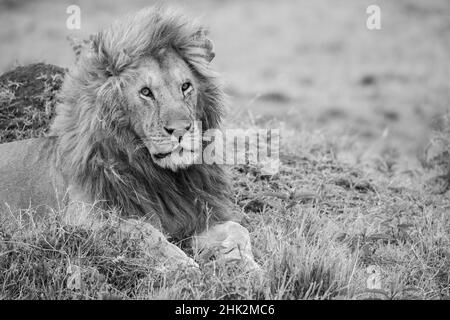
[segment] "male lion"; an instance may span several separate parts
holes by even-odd
[[[182,250],[167,241],[157,229],[143,220],[156,214],[165,232],[175,239],[191,239],[196,253],[201,257],[214,251],[215,258],[241,260],[251,269],[258,267],[253,258],[248,231],[232,220],[228,181],[220,166],[200,164],[202,143],[198,143],[202,131],[218,127],[223,109],[223,93],[209,64],[213,57],[212,44],[206,37],[205,29],[183,16],[160,9],[149,8],[125,17],[93,37],[90,46],[83,51],[77,63],[65,77],[55,120],[48,138],[33,139],[0,145],[0,196],[3,218],[19,209],[35,208],[36,216],[42,216],[48,207],[61,211],[65,223],[94,227],[101,226],[104,222],[98,214],[118,210],[123,219],[118,227],[127,232],[144,231],[146,248],[153,255],[170,265],[185,264],[197,265]]]

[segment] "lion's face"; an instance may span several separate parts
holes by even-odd
[[[198,82],[186,62],[172,49],[160,50],[158,58],[149,57],[142,60],[137,69],[128,75],[128,86],[124,90],[128,100],[131,116],[131,122],[134,130],[140,137],[149,151],[154,162],[161,167],[170,169],[174,171],[194,163],[200,157],[200,133],[197,123],[197,99],[200,88]]]

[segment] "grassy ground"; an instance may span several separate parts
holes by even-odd
[[[447,1],[380,1],[383,22],[382,31],[368,31],[365,27],[365,2],[349,0],[336,6],[333,1],[260,1],[194,2],[185,10],[200,13],[211,27],[217,50],[216,66],[224,75],[231,98],[230,115],[225,123],[229,127],[280,128],[282,136],[281,167],[278,175],[264,176],[257,167],[237,166],[232,168],[236,208],[244,214],[243,224],[250,230],[256,259],[266,272],[262,280],[235,273],[234,266],[202,266],[202,274],[182,271],[166,274],[154,267],[137,245],[137,239],[128,239],[108,227],[95,233],[62,226],[57,219],[34,230],[2,230],[0,236],[0,298],[146,298],[353,299],[372,298],[395,299],[448,299],[450,295],[450,200],[448,196],[450,132],[444,116],[450,100],[448,87],[450,50],[449,5]],[[22,1],[19,6],[2,4],[0,39],[9,44],[1,48],[0,71],[10,70],[16,58],[22,63],[44,60],[66,68],[74,58],[65,38],[68,34],[85,37],[124,11],[130,11],[148,4],[141,1],[129,1],[126,8],[119,3],[79,1],[84,17],[82,30],[70,32],[64,28],[66,4],[46,1],[38,4]],[[24,138],[44,132],[49,119],[41,116],[42,126],[2,131],[1,141]],[[40,101],[32,106],[53,106],[53,82],[48,82]],[[9,81],[0,94],[0,102],[27,97],[12,95]],[[11,122],[11,117],[0,122],[0,129]],[[378,277],[381,286],[369,284]],[[60,16],[60,20],[48,19],[47,15]],[[32,118],[33,113],[26,113],[20,117]]]

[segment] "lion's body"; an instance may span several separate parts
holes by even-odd
[[[153,156],[152,150],[159,150],[171,142],[171,135],[160,134],[162,122],[187,116],[200,121],[204,131],[217,126],[222,112],[222,92],[204,58],[198,55],[197,39],[193,38],[200,30],[198,26],[181,20],[182,16],[171,15],[163,11],[147,9],[118,21],[98,35],[89,51],[80,57],[80,61],[66,76],[60,96],[62,102],[57,108],[57,114],[48,138],[1,145],[0,168],[2,180],[1,200],[12,208],[23,209],[39,206],[61,209],[61,201],[55,193],[68,195],[65,202],[78,201],[97,203],[103,209],[118,209],[123,217],[137,217],[158,215],[165,230],[175,238],[184,238],[203,230],[207,223],[228,220],[230,211],[229,190],[226,176],[218,166],[198,164],[186,165],[177,163],[165,165],[170,159],[160,161]],[[196,89],[189,101],[179,97],[177,83],[188,77]],[[142,100],[137,94],[140,84],[150,82],[156,104]]]

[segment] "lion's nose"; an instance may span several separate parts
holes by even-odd
[[[176,134],[183,135],[183,134],[191,129],[192,124],[190,121],[184,120],[180,120],[176,121],[173,121],[164,126],[164,130],[170,135]]]

